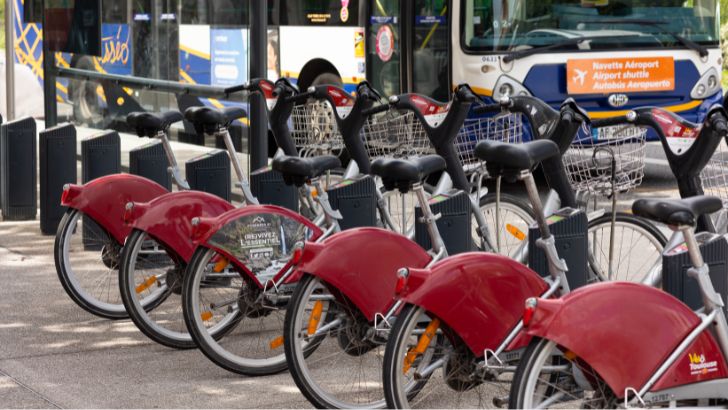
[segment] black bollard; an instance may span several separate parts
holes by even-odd
[[[163,186],[168,190],[172,190],[172,183],[171,176],[168,171],[168,161],[161,141],[154,141],[134,149],[129,152],[129,173],[141,176],[149,179]]]
[[[43,234],[54,235],[61,220],[67,208],[60,205],[60,200],[64,184],[77,182],[77,175],[76,140],[77,136],[75,127],[71,124],[63,124],[43,131],[39,134],[40,204],[40,229]]]
[[[82,181],[84,184],[94,179],[107,175],[116,174],[121,172],[120,149],[120,138],[117,132],[113,131],[106,131],[81,141],[82,161]],[[92,222],[88,218],[84,217],[83,224],[83,236],[84,248],[88,250],[100,250],[102,246],[97,238],[104,238],[108,235]]]
[[[226,151],[216,150],[209,153],[204,154],[194,158],[186,162],[186,177],[191,189],[207,192],[218,196],[228,201],[231,201],[231,166],[229,157]]]
[[[34,120],[29,117],[9,122],[0,126],[0,204],[4,220],[30,220],[35,219],[37,212],[37,199],[36,188],[37,184],[36,163],[36,125]]]

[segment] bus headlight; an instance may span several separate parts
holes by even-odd
[[[520,83],[511,77],[507,75],[501,75],[495,85],[492,98],[496,101],[500,101],[501,98],[507,96],[507,97],[518,96],[528,96],[532,94]]]
[[[692,90],[690,96],[694,99],[704,99],[709,97],[720,91],[721,85],[719,79],[719,74],[715,68],[711,68],[703,74]]]

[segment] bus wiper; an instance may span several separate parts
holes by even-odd
[[[707,48],[669,29],[665,26],[667,22],[658,20],[642,19],[610,19],[608,20],[601,20],[585,21],[582,23],[591,24],[640,24],[653,26],[659,28],[665,33],[669,35],[687,48],[696,52],[703,58],[708,56],[708,52]]]
[[[585,41],[604,39],[604,36],[584,36],[580,37],[568,38],[548,45],[526,49],[510,53],[501,60],[506,63],[554,49],[571,45],[577,45]],[[623,35],[611,36],[608,38],[627,37],[636,37],[639,35],[631,34]]]

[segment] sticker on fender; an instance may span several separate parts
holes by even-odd
[[[718,369],[718,365],[717,361],[707,362],[705,356],[702,354],[693,353],[689,353],[690,371],[690,375],[701,375],[717,371]]]

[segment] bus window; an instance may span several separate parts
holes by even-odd
[[[412,75],[414,92],[426,95],[441,101],[447,101],[449,97],[449,50],[448,7],[446,0],[415,0],[414,19],[413,60]]]
[[[106,24],[107,23],[120,24],[126,24],[128,19],[127,0],[102,0],[102,22]]]
[[[347,26],[357,26],[360,24],[359,19],[359,1],[366,1],[364,0],[291,0],[280,2],[280,25],[287,25],[297,26],[314,25]]]
[[[717,46],[719,41],[718,22],[718,4],[717,0],[683,1],[616,0],[608,1],[580,0],[469,0],[464,3],[461,19],[464,23],[461,29],[462,46],[467,50],[477,52],[502,52],[549,45],[577,36],[600,37],[580,45],[569,44],[558,50],[605,50],[631,48],[665,48],[682,47],[675,35],[705,46]]]
[[[367,51],[367,78],[371,81],[374,88],[380,90],[386,95],[401,94],[401,71],[400,67],[401,55],[400,42],[401,38],[400,27],[400,0],[371,0],[371,15],[368,30],[368,38],[366,43]]]

